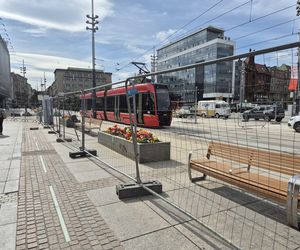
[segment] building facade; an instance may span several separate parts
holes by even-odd
[[[245,97],[244,97],[247,102],[258,103],[281,103],[286,104],[290,99],[290,94],[288,89],[290,78],[291,71],[291,67],[284,64],[278,68],[277,66],[269,67],[265,66],[267,65],[255,63],[253,56],[249,56],[245,61]]]
[[[27,78],[15,73],[11,73],[11,78],[13,89],[12,97],[12,101],[13,107],[20,108],[30,107],[31,105],[31,99],[34,92],[31,86],[27,81]]]
[[[0,35],[0,107],[3,106],[3,107],[7,105],[11,100],[12,94],[12,88],[10,76],[10,57],[8,49],[6,43],[2,38]]]
[[[291,67],[287,65],[284,64],[279,67],[272,67],[270,68],[271,76],[270,93],[269,97],[270,101],[276,102],[280,102],[286,104],[290,99],[290,92],[288,88],[290,81],[291,71]]]
[[[197,99],[199,100],[203,99],[228,98],[232,98],[233,80],[233,62],[225,62],[202,66],[192,69],[160,75],[157,78],[158,83],[169,84],[170,94],[176,98],[180,98],[185,102],[193,102],[195,97],[195,91],[197,87]],[[206,28],[189,35],[165,46],[157,50],[157,71],[165,70],[200,62],[208,61],[219,58],[233,55],[234,51],[235,43],[228,38],[224,36],[224,30],[210,26]]]
[[[61,92],[71,92],[89,88],[92,88],[92,69],[76,68],[72,68],[70,67],[66,69],[57,69],[54,71],[55,79],[52,85],[47,90],[49,95],[54,96]],[[96,86],[99,86],[111,83],[112,79],[112,73],[105,72],[101,70],[96,70]]]

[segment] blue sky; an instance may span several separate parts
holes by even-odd
[[[211,25],[225,29],[225,35],[236,41],[236,53],[241,53],[247,51],[251,48],[256,50],[299,40],[297,33],[299,29],[299,19],[296,15],[295,0],[222,0],[163,0],[142,1],[130,0],[95,0],[95,13],[100,17],[99,29],[95,35],[96,41],[96,48],[97,68],[113,73],[113,80],[122,79],[137,72],[135,66],[128,66],[128,62],[135,61],[146,62],[150,69],[150,56],[153,52],[153,47],[159,47],[189,32]],[[10,39],[11,63],[12,71],[18,73],[23,59],[27,68],[27,79],[35,89],[45,71],[48,87],[53,81],[54,76],[53,72],[56,68],[77,67],[91,67],[91,32],[85,30],[86,15],[91,13],[91,0],[70,0],[66,1],[50,0],[29,0],[25,1],[15,0],[0,0],[0,33],[4,39]],[[296,50],[289,50],[258,57],[257,61],[271,65],[296,62],[290,54],[296,54]],[[288,9],[260,19],[260,17],[284,8]],[[181,30],[180,28],[194,19],[196,19]],[[177,31],[177,32],[166,41],[166,38]],[[231,29],[240,24],[245,25]],[[215,8],[210,9],[214,4]],[[117,67],[122,69],[117,71]]]

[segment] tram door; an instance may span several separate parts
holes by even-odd
[[[143,95],[142,93],[138,93],[140,94],[136,95],[137,111],[137,120],[138,124],[142,124],[144,123],[143,120],[143,107],[142,102],[143,104],[142,100],[143,102]]]
[[[114,117],[116,121],[120,121],[120,96],[115,96],[114,101]]]

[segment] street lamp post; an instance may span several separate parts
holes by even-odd
[[[95,1],[91,0],[91,7],[92,15],[87,15],[85,16],[89,19],[85,22],[90,25],[91,25],[91,27],[87,26],[86,29],[87,30],[91,30],[92,32],[92,87],[94,88],[96,87],[96,83],[95,64],[95,33],[98,29],[98,27],[96,26],[99,22],[96,20],[99,18],[98,15],[94,15],[94,2]],[[97,90],[93,89],[92,94],[92,110],[93,118],[96,118],[96,91]]]
[[[26,68],[24,64],[24,59],[22,62],[22,67],[20,67],[20,71],[23,76],[23,78],[25,89],[25,114],[27,115],[28,99],[29,92],[28,89],[27,83],[25,79],[26,72]]]

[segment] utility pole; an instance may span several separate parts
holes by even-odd
[[[157,70],[157,56],[156,54],[155,47],[153,47],[153,55],[151,55],[151,72],[156,72]],[[153,76],[152,77],[152,81],[153,83],[157,83],[157,75]]]
[[[95,64],[95,33],[98,29],[98,27],[96,26],[99,22],[95,19],[97,19],[100,17],[98,15],[94,15],[94,2],[95,1],[91,0],[91,9],[92,15],[87,15],[85,16],[89,19],[85,22],[90,25],[91,25],[91,27],[87,26],[86,29],[87,30],[91,30],[92,32],[92,87],[95,88],[96,86]],[[96,118],[96,91],[97,90],[93,89],[92,94],[92,110],[93,118]]]
[[[25,77],[26,73],[26,68],[24,64],[24,59],[22,62],[22,67],[20,67],[20,71],[23,76],[23,79],[25,87],[25,95],[26,99],[25,104],[25,114],[27,114],[28,101],[28,97],[29,93],[26,79]]]
[[[300,47],[298,47],[298,62],[297,67],[298,73],[297,86],[295,92],[294,98],[296,98],[296,115],[299,114],[300,99],[299,96],[300,89],[299,85],[300,81]],[[300,16],[300,0],[297,0],[297,1],[296,12],[297,10],[296,16]],[[300,41],[300,34],[298,31],[299,39]]]
[[[245,72],[246,74],[245,69],[245,63],[246,62],[242,61],[241,70],[240,87],[240,111],[242,114],[242,106],[244,102],[245,96]]]

